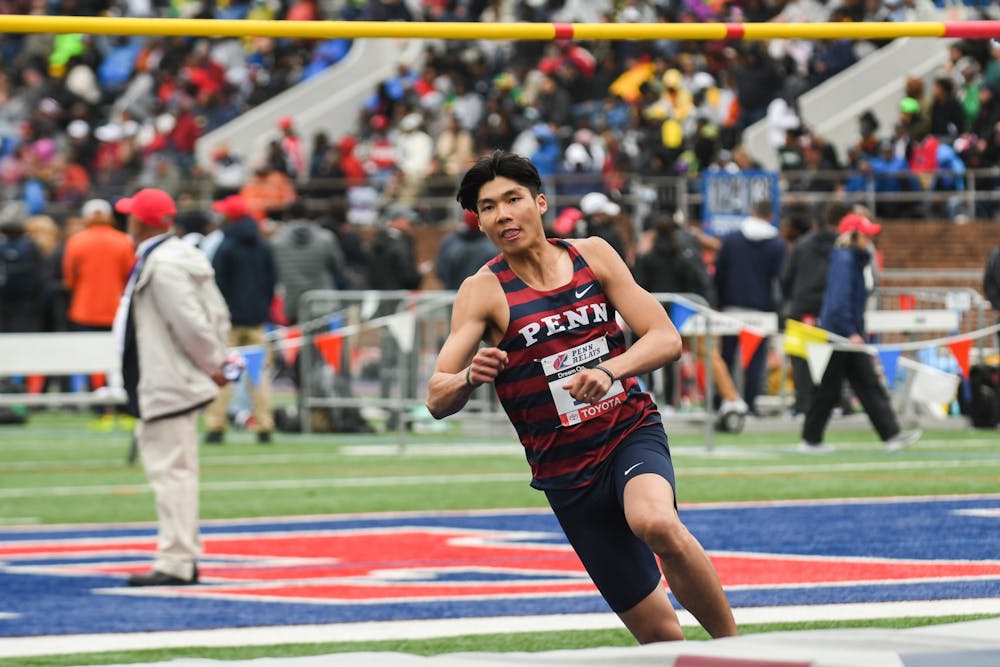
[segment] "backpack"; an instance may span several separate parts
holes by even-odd
[[[996,245],[990,253],[987,259],[983,277],[983,293],[995,309],[1000,310],[1000,245]]]
[[[38,248],[29,236],[23,235],[15,238],[0,241],[0,298],[17,300],[35,297],[39,293],[41,286],[41,269],[42,259]]]

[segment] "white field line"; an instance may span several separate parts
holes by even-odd
[[[263,464],[326,462],[346,456],[403,458],[409,460],[444,458],[460,456],[510,456],[519,460],[523,459],[523,449],[516,443],[497,444],[484,441],[480,443],[425,445],[408,445],[402,451],[393,443],[370,445],[344,445],[326,452],[317,452],[247,455],[203,454],[203,465],[227,464],[234,466],[255,466]],[[707,450],[703,447],[688,445],[672,446],[671,451],[675,458],[690,458],[710,460],[729,459],[800,458],[789,443],[788,447],[738,446],[725,446]],[[0,470],[17,471],[56,468],[68,469],[101,468],[121,465],[123,456],[117,455],[107,458],[93,458],[70,460],[28,460],[0,462]],[[996,448],[1000,453],[1000,438],[953,441],[949,440],[922,440],[912,452],[919,454],[944,453],[954,456],[956,446],[969,449]],[[878,452],[878,443],[830,442],[841,451]]]
[[[227,455],[221,452],[206,455],[205,459],[249,464],[266,460],[275,462],[320,459],[336,456],[376,457],[381,456],[416,458],[452,457],[458,455],[510,455],[523,456],[523,450],[515,440],[479,440],[447,444],[407,443],[402,447],[394,440],[380,440],[363,444],[332,445],[330,451],[293,454]],[[794,451],[789,441],[787,448],[757,445],[743,446],[733,445],[717,446],[711,450],[699,445],[674,445],[671,450],[675,455],[716,458],[745,456],[749,458],[786,455]],[[952,452],[956,446],[966,448],[981,448],[998,447],[1000,439],[991,438],[954,439],[921,439],[918,451],[930,452],[938,448],[946,452]],[[108,459],[44,460],[0,463],[0,468],[23,464],[64,466],[79,463],[114,463],[120,461],[121,444],[115,443],[106,447],[114,456]],[[23,449],[34,453],[41,445],[47,448],[63,446],[79,448],[78,437],[66,442],[42,438],[4,443],[4,453]],[[877,449],[878,442],[843,442],[830,440],[841,451],[855,450],[860,451]],[[302,436],[288,436],[292,445]]]
[[[233,491],[274,489],[375,487],[432,484],[438,485],[456,483],[504,483],[516,481],[528,482],[528,473],[507,473],[406,476],[269,480],[252,480],[201,482],[201,491]],[[27,496],[56,496],[146,493],[151,491],[144,485],[119,484],[115,485],[93,485],[44,488],[46,487],[0,489],[0,498],[15,498]]]
[[[396,621],[159,632],[140,632],[119,634],[65,635],[4,638],[0,643],[0,657],[15,657],[92,652],[198,647],[255,646],[302,643],[374,641],[452,637],[463,635],[610,629],[623,628],[620,620],[612,613],[443,619],[415,621]],[[956,615],[997,614],[1000,609],[1000,598],[923,601],[735,608],[734,614],[738,624],[818,622],[914,617],[936,617]],[[692,627],[698,624],[688,612],[681,610],[678,614],[682,625]]]
[[[343,488],[372,487],[431,484],[474,483],[501,483],[526,480],[526,473],[485,473],[479,474],[384,476],[340,478],[274,480],[251,480],[203,482],[200,487],[206,491],[236,491],[266,489],[310,488]],[[799,474],[837,472],[897,471],[903,470],[979,468],[985,464],[982,459],[957,460],[866,462],[857,462],[823,465],[786,465],[747,467],[682,467],[678,473],[682,476],[746,476]],[[149,491],[144,485],[119,484],[115,485],[91,485],[52,487],[27,487],[0,489],[0,498],[14,498],[34,496],[103,495],[109,493],[141,493]]]
[[[483,441],[449,445],[408,445],[401,450],[397,443],[365,445],[344,445],[322,452],[268,454],[244,456],[218,453],[203,454],[202,465],[255,466],[266,464],[326,462],[338,457],[350,456],[359,458],[378,457],[405,458],[409,460],[443,458],[459,456],[510,456],[519,460],[524,458],[524,451],[516,442],[500,443]],[[783,446],[734,446],[716,447],[710,450],[696,445],[674,445],[669,449],[675,458],[706,458],[714,460],[724,458],[752,460],[766,458],[788,458],[790,454],[798,455],[790,444]],[[120,447],[115,444],[115,455],[108,458],[66,459],[39,459],[15,461],[0,461],[0,470],[30,470],[102,468],[121,465]],[[996,449],[996,439],[971,439],[957,442],[953,440],[921,440],[916,451],[921,454],[942,453],[954,456],[956,443],[964,449]],[[840,451],[875,452],[880,445],[870,442],[832,442]],[[32,451],[37,451],[37,446],[32,445]]]
[[[288,516],[204,519],[200,523],[204,526],[246,526],[251,532],[256,525],[289,522],[332,521],[371,519],[410,519],[431,516],[507,516],[513,513],[547,515],[552,511],[546,506],[482,509],[442,510],[410,510],[383,512],[360,512],[337,514],[311,514]],[[1000,493],[965,494],[835,498],[750,501],[679,502],[680,509],[695,511],[701,509],[767,507],[804,507],[849,504],[948,502],[963,500],[1000,500]],[[25,525],[22,530],[42,535],[54,531],[119,528],[123,527],[155,530],[157,523],[148,521],[110,523],[41,524]],[[100,542],[102,538],[80,538],[90,542]],[[65,538],[60,543],[72,543],[74,538]],[[118,540],[116,536],[106,540]],[[960,513],[964,510],[952,510]]]
[[[443,485],[452,484],[527,482],[527,473],[483,473],[479,474],[380,476],[306,479],[212,481],[202,482],[202,491],[221,491],[272,490],[306,488],[364,488],[429,484]],[[897,461],[832,463],[825,465],[777,465],[746,467],[680,467],[678,473],[680,477],[755,476],[842,472],[862,472],[945,469],[982,468],[987,462],[979,458],[957,460]],[[19,487],[0,489],[0,498],[37,497],[41,496],[58,497],[79,495],[134,494],[150,492],[145,485],[119,484],[115,485],[89,485],[48,487]]]

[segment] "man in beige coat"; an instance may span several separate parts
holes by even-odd
[[[136,432],[140,457],[155,496],[158,521],[158,548],[152,572],[129,576],[130,586],[184,585],[198,583],[197,561],[203,549],[198,526],[199,465],[197,423],[199,409],[210,403],[226,380],[223,373],[230,325],[228,309],[215,283],[213,270],[201,252],[170,233],[176,208],[172,197],[162,190],[147,188],[117,202],[116,211],[128,214],[128,231],[136,243],[136,260],[116,316],[114,330],[122,356],[123,379],[128,395],[128,412],[139,419]]]

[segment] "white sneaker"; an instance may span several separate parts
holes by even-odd
[[[734,412],[738,414],[747,414],[749,411],[748,405],[741,399],[734,400],[725,400],[721,402],[718,412],[722,414],[730,412]]]
[[[812,454],[830,454],[836,451],[834,446],[824,443],[809,443],[805,441],[801,441],[797,446],[797,450],[799,453]]]
[[[914,444],[922,437],[922,430],[916,429],[914,430],[901,432],[886,441],[885,446],[887,452],[895,452]]]

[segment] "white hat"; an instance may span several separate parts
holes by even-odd
[[[96,128],[94,135],[99,141],[106,142],[113,142],[122,140],[125,135],[121,126],[114,123],[110,123]]]
[[[578,143],[573,143],[567,147],[564,158],[567,165],[572,168],[589,167],[592,161],[591,155],[584,146]]]
[[[709,72],[700,71],[693,74],[691,81],[693,90],[702,90],[714,87],[716,82],[714,78]]]
[[[404,131],[407,132],[415,130],[419,127],[423,119],[419,113],[414,112],[409,114],[408,114],[401,119],[399,123],[399,128]]]
[[[90,199],[81,208],[81,216],[86,219],[89,218],[95,214],[100,213],[109,217],[112,215],[112,209],[110,204],[108,201],[101,199]]]
[[[176,119],[171,113],[164,113],[157,116],[154,123],[155,125],[156,131],[162,134],[167,134],[171,132],[176,125]]]
[[[78,139],[86,137],[90,131],[90,125],[84,120],[80,119],[76,119],[67,124],[67,133],[71,138]]]
[[[612,216],[618,215],[621,210],[617,204],[611,201],[605,194],[598,192],[592,192],[587,194],[581,199],[579,208],[584,215],[588,216],[601,213]]]

